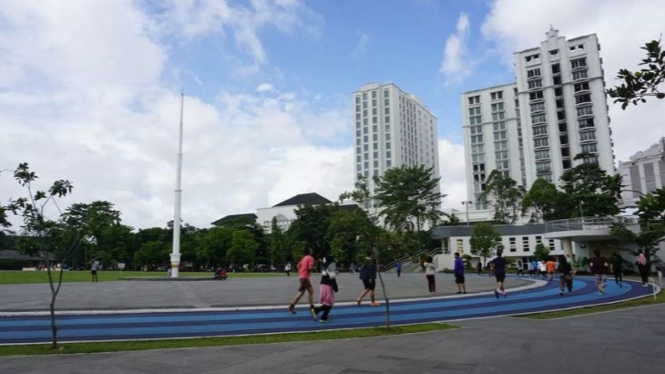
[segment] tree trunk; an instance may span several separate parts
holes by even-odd
[[[53,350],[57,350],[57,328],[55,314],[55,299],[56,295],[53,295],[50,304],[49,303],[50,309],[51,324],[52,338],[52,348]]]

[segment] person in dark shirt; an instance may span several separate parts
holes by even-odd
[[[590,260],[589,265],[592,272],[595,276],[599,294],[604,296],[605,292],[605,286],[608,263],[606,258],[602,257],[599,249],[595,249],[593,252],[595,257]]]
[[[492,262],[497,283],[497,287],[494,293],[496,298],[500,298],[499,297],[501,293],[505,298],[507,295],[504,288],[504,284],[506,273],[506,260],[502,256],[502,251],[497,251],[497,256]]]
[[[612,258],[612,266],[613,274],[615,279],[615,283],[620,287],[623,287],[622,282],[623,284],[623,279],[622,275],[623,271],[623,259],[621,255],[617,253],[616,252]]]
[[[573,269],[571,264],[567,260],[565,256],[562,255],[558,257],[558,269],[560,281],[560,296],[564,296],[564,287],[567,287],[568,291],[568,295],[571,295],[573,286]]]

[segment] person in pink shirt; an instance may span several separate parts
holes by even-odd
[[[296,314],[295,307],[306,290],[308,293],[308,300],[310,305],[310,309],[314,308],[313,297],[313,288],[310,279],[310,275],[315,266],[315,261],[312,255],[311,249],[306,249],[303,257],[297,265],[299,280],[299,289],[293,301],[289,306],[288,309],[291,313]]]

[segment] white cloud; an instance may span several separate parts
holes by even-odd
[[[143,12],[134,1],[99,2],[94,5],[49,6],[48,2],[5,1],[0,9],[0,114],[3,132],[0,142],[0,169],[13,169],[21,162],[28,162],[44,183],[62,178],[74,181],[73,195],[63,200],[62,208],[71,203],[110,200],[122,212],[124,223],[137,227],[162,226],[173,217],[173,202],[179,110],[179,95],[163,77],[167,68],[165,56],[176,46],[168,44],[163,34],[175,32],[184,20],[200,21],[183,30],[183,40],[216,31],[230,37],[245,38],[242,28],[215,29],[216,20],[224,19],[226,12],[237,11],[256,25],[265,25],[278,9],[275,25],[284,33],[302,21],[288,7],[302,7],[301,3],[282,0],[266,8],[258,1],[253,9],[231,9],[222,2],[196,1],[176,1],[160,16]],[[185,98],[183,178],[183,220],[201,228],[226,214],[250,212],[301,192],[316,191],[332,199],[352,185],[352,151],[348,147],[336,148],[319,145],[323,133],[333,139],[350,130],[346,106],[313,109],[310,96],[291,93],[264,95],[269,86],[262,84],[253,92],[222,91],[211,102],[190,95]],[[0,200],[21,195],[22,191],[7,173],[0,175]],[[214,10],[216,15],[204,14],[203,10]],[[184,18],[173,20],[176,14]]]
[[[461,202],[467,200],[466,191],[465,169],[464,156],[464,145],[454,143],[446,139],[439,139],[438,145],[439,149],[439,165],[441,176],[441,192],[448,195],[444,199],[442,208],[447,209],[451,208],[461,210],[463,209]]]
[[[262,93],[266,92],[270,92],[274,90],[275,89],[273,85],[269,83],[265,82],[260,84],[259,84],[257,88],[256,87],[256,92]]]
[[[559,30],[561,35],[571,38],[578,36],[596,33],[602,46],[600,54],[603,59],[606,83],[609,88],[616,84],[615,76],[620,68],[634,69],[643,57],[644,51],[639,49],[645,42],[658,39],[663,31],[662,15],[656,11],[648,11],[654,9],[654,2],[650,0],[637,0],[628,2],[619,0],[599,0],[589,1],[561,0],[547,0],[526,2],[518,0],[498,0],[492,4],[491,9],[482,26],[482,32],[485,38],[498,46],[504,61],[512,62],[512,52],[537,45],[543,40],[550,25]],[[617,160],[625,161],[635,152],[647,148],[665,134],[663,126],[659,125],[665,117],[665,102],[653,100],[637,107],[630,107],[623,111],[618,104],[614,104],[608,100]]]
[[[445,44],[443,61],[441,62],[440,72],[444,77],[445,83],[460,83],[471,74],[471,62],[467,60],[467,53],[466,46],[470,25],[469,16],[465,13],[461,13],[458,19],[456,27],[456,32],[448,37]]]
[[[370,37],[366,34],[364,33],[360,33],[358,40],[354,49],[352,52],[352,56],[355,58],[359,58],[365,55],[367,51],[367,45],[370,41]]]

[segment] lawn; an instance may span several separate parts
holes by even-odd
[[[0,284],[25,284],[48,283],[48,277],[47,272],[41,271],[0,271]],[[98,278],[100,282],[107,281],[116,281],[120,278],[135,277],[166,277],[166,272],[149,272],[127,271],[122,272],[118,271],[98,271]],[[90,271],[65,271],[63,274],[63,282],[90,282],[91,278]],[[231,278],[265,277],[283,276],[283,273],[228,273]],[[181,272],[180,277],[213,277],[213,272]],[[60,274],[54,271],[53,275],[56,277]]]
[[[453,329],[457,326],[435,323],[426,324],[393,326],[388,330],[384,327],[367,328],[332,331],[320,331],[316,332],[228,337],[188,339],[104,342],[74,343],[61,344],[59,350],[53,351],[50,345],[43,344],[31,345],[0,346],[0,356],[25,355],[94,353],[159,349],[190,348],[274,343],[314,341],[336,339],[363,338],[427,332]]]

